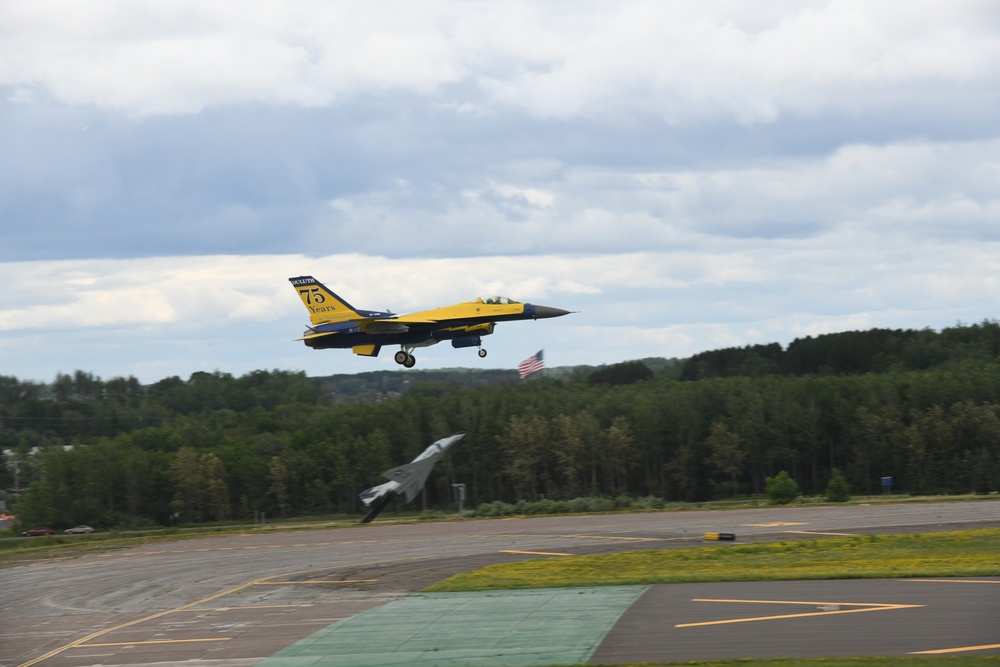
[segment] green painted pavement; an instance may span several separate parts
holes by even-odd
[[[543,665],[584,663],[588,659],[624,611],[647,590],[648,586],[607,587],[454,593],[431,593],[408,596],[331,625],[263,660],[254,667],[385,667],[395,665],[409,665],[421,667],[535,667]]]

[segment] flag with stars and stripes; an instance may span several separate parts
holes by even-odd
[[[538,352],[520,363],[518,368],[519,374],[519,379],[523,379],[530,374],[544,369],[543,351],[539,350]]]

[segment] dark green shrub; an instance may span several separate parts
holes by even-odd
[[[798,484],[790,477],[786,471],[782,471],[774,477],[766,477],[765,482],[766,493],[772,504],[789,504],[801,495]]]
[[[851,499],[850,486],[838,468],[832,469],[832,475],[826,487],[825,498],[826,502],[845,502]]]

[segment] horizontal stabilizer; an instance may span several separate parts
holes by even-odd
[[[365,505],[369,505],[374,501],[399,487],[394,482],[388,482],[365,490],[359,494],[359,497]]]

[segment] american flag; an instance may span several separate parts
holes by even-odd
[[[519,379],[523,379],[530,374],[544,369],[543,350],[539,350],[537,353],[520,363],[518,368],[519,372]]]

